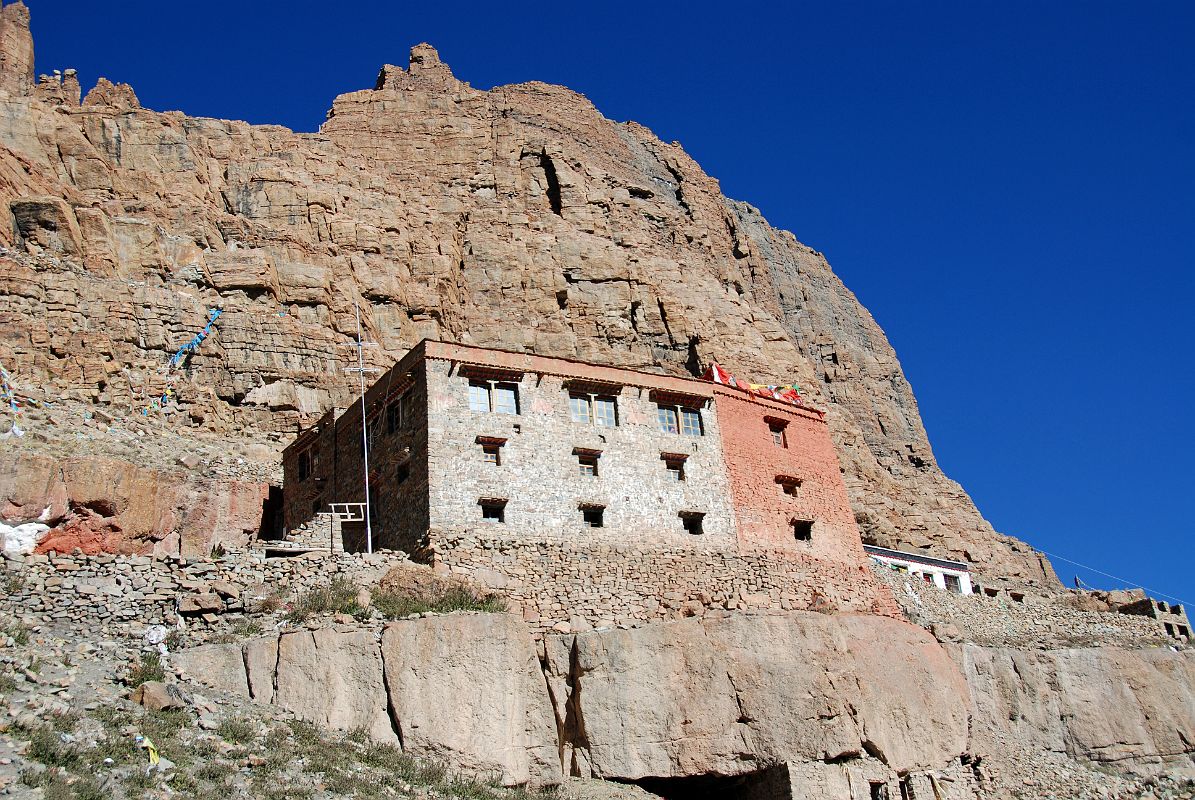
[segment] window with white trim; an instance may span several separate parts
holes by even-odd
[[[517,383],[472,379],[469,384],[469,407],[471,411],[514,415],[519,415],[518,388]]]
[[[586,424],[593,424],[600,427],[614,427],[618,425],[617,404],[616,398],[611,395],[599,395],[573,391],[569,396],[570,415],[574,422]]]
[[[660,404],[657,408],[657,420],[659,428],[662,432],[692,436],[703,436],[703,429],[700,412],[695,408],[685,406]]]

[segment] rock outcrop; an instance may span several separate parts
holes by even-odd
[[[981,571],[1028,582],[1053,581],[1048,565],[1025,545],[992,532],[961,488],[938,470],[909,385],[883,333],[818,253],[768,225],[755,208],[729,200],[677,143],[663,143],[641,125],[611,122],[574,91],[537,82],[478,91],[457,79],[429,45],[414,47],[408,69],[384,66],[374,88],[338,96],[319,134],[143,110],[131,88],[102,81],[80,105],[74,73],[50,78],[29,94],[32,46],[25,7],[13,4],[0,17],[0,91],[10,96],[0,112],[0,199],[14,213],[15,227],[0,234],[0,358],[24,393],[96,404],[120,421],[149,407],[160,427],[193,426],[223,437],[272,437],[273,448],[314,415],[353,396],[352,379],[343,372],[359,302],[376,365],[386,365],[423,337],[439,338],[675,373],[691,373],[713,358],[755,381],[798,382],[828,411],[855,511],[867,538],[885,546],[922,547],[975,562]],[[168,357],[200,328],[210,308],[223,308],[216,333],[174,370],[164,369]],[[164,395],[170,414],[150,402]],[[40,430],[50,440],[64,431]]]
[[[305,630],[234,644],[205,645],[173,656],[184,676],[233,694],[282,707],[334,730],[366,729],[380,741],[398,742],[406,752],[501,776],[508,783],[553,783],[568,774],[676,788],[692,780],[734,780],[735,793],[785,780],[803,786],[809,797],[842,797],[871,782],[913,781],[944,798],[1009,797],[1024,785],[1034,788],[1027,796],[1082,796],[1107,776],[1092,768],[1188,774],[1195,749],[1195,662],[1189,652],[1103,648],[1032,650],[939,644],[922,629],[896,620],[866,615],[725,613],[638,628],[546,637],[538,660],[528,630],[516,616],[504,614],[455,614],[390,623],[381,632],[357,628]]]
[[[214,544],[243,545],[260,529],[268,487],[260,482],[183,479],[178,474],[138,467],[124,461],[100,456],[84,456],[60,459],[22,453],[0,460],[0,518],[24,522],[37,521],[49,526],[37,544],[38,551],[70,552],[77,547],[86,553],[109,552],[167,555],[205,555]]]
[[[923,630],[904,623],[873,616],[802,614],[764,616],[723,614],[623,631],[598,632],[548,639],[547,667],[572,774],[624,779],[705,774],[736,775],[783,762],[838,762],[872,756],[899,773],[943,769],[967,750],[966,684],[946,653]]]

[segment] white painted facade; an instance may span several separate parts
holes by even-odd
[[[927,583],[932,583],[940,589],[952,591],[962,594],[973,594],[973,589],[968,565],[963,562],[957,562],[877,547],[865,544],[865,549],[869,556],[879,564],[907,573],[911,576]]]

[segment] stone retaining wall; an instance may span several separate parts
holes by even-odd
[[[328,583],[341,574],[361,584],[375,583],[393,564],[407,560],[401,552],[333,556],[325,552],[290,558],[266,558],[262,550],[232,551],[220,558],[193,559],[134,556],[62,554],[6,556],[4,572],[0,572],[0,586],[6,587],[5,600],[15,617],[31,623],[67,622],[105,626],[175,624],[181,611],[183,616],[211,623],[221,613],[243,611],[246,604],[274,595],[286,601],[310,587]]]
[[[889,587],[908,619],[933,631],[939,640],[967,642],[996,647],[1043,647],[1116,646],[1133,649],[1151,645],[1181,645],[1178,641],[1165,636],[1154,620],[1111,612],[1082,610],[1076,605],[1085,593],[1077,591],[1048,594],[1018,594],[1020,602],[1006,592],[996,597],[979,594],[961,595],[918,580],[911,580],[908,575],[880,565],[872,565],[873,573]]]
[[[433,537],[429,550],[434,565],[505,594],[533,628],[560,632],[589,630],[594,627],[630,626],[649,621],[701,615],[708,609],[729,609],[859,611],[900,618],[900,612],[886,587],[877,582],[867,566],[850,567],[789,551],[734,553],[676,548],[650,549],[548,541],[485,539],[474,536],[445,534]]]

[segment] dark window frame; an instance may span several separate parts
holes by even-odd
[[[504,499],[492,498],[482,498],[477,502],[481,509],[481,522],[490,523],[505,524],[505,512],[508,501]]]

